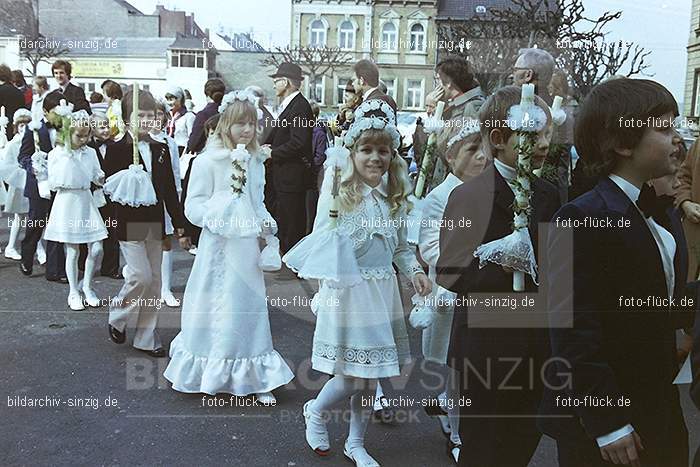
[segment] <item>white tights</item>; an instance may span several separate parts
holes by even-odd
[[[372,411],[372,398],[374,391],[373,385],[378,381],[339,375],[335,375],[326,383],[319,393],[311,409],[318,414],[322,416],[340,401],[350,398],[350,409],[351,413],[348,440],[348,448],[351,452],[354,448],[363,447],[366,428]]]
[[[66,250],[66,273],[70,289],[70,294],[79,294],[78,281],[78,270],[79,244],[65,244]],[[85,264],[83,283],[83,291],[91,291],[91,282],[95,273],[97,265],[102,255],[102,241],[87,244],[88,252]]]
[[[21,223],[23,215],[15,213],[10,228],[10,232],[8,244],[6,249],[17,251],[19,233],[21,227]]]

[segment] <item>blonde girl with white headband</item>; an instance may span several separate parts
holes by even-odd
[[[373,407],[362,402],[372,399],[378,379],[398,376],[402,366],[410,361],[408,340],[397,279],[392,263],[412,281],[417,293],[427,295],[431,290],[431,284],[407,243],[405,221],[408,207],[407,196],[410,191],[406,164],[398,154],[400,136],[394,124],[393,111],[384,101],[371,100],[364,103],[357,109],[354,122],[346,134],[344,144],[351,151],[339,186],[339,203],[338,232],[351,240],[360,273],[359,284],[342,287],[330,280],[321,280],[319,292],[314,298],[312,306],[317,318],[313,341],[312,368],[332,376],[316,397],[305,403],[303,409],[306,425],[306,442],[318,455],[326,456],[331,448],[324,417],[336,404],[350,399],[350,421],[349,434],[344,445],[344,455],[359,466],[378,466],[378,462],[364,448],[365,431]],[[314,231],[328,228],[333,168],[329,163],[321,191]],[[333,255],[329,251],[328,264],[334,261]],[[294,258],[293,248],[285,258]]]

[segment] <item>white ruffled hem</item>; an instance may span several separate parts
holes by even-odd
[[[538,285],[537,274],[537,264],[529,232],[527,228],[523,228],[514,231],[510,234],[502,238],[487,243],[478,247],[473,254],[474,257],[479,258],[479,268],[483,268],[489,262],[528,274],[532,277],[534,283]]]
[[[131,164],[128,169],[121,170],[108,178],[103,188],[104,192],[109,196],[111,201],[127,206],[136,207],[154,205],[157,203],[157,197],[149,174],[145,171],[141,165],[137,165]]]
[[[236,196],[228,190],[216,192],[204,205],[205,213],[201,225],[213,233],[227,238],[242,237],[258,237],[263,230],[253,208],[247,196],[243,195]]]
[[[279,353],[274,350],[268,353],[250,358],[227,359],[202,357],[194,355],[187,350],[181,347],[176,339],[171,345],[170,354],[171,360],[164,373],[164,377],[172,383],[172,388],[177,391],[187,393],[205,393],[213,396],[219,393],[226,393],[238,396],[246,396],[251,394],[269,392],[287,384],[294,378],[294,374]]]

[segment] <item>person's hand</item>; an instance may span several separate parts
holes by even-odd
[[[433,91],[430,92],[426,97],[426,102],[430,102],[433,101],[436,105],[438,101],[440,101],[444,96],[444,89],[441,84],[438,84]]]
[[[413,275],[412,281],[415,291],[421,296],[427,296],[432,290],[432,283],[425,273],[421,272]]]
[[[690,201],[684,201],[681,206],[683,211],[684,211],[685,215],[691,222],[696,223],[700,223],[700,204]]]
[[[176,230],[176,231],[178,238],[178,242],[181,248],[185,250],[189,250],[192,247],[191,238],[187,236],[184,236],[185,232],[183,228],[180,228]]]
[[[639,436],[634,431],[612,443],[600,448],[601,455],[604,460],[615,464],[630,465],[637,467],[641,466],[639,458],[639,453],[644,449]]]

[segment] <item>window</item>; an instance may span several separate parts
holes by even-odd
[[[324,47],[326,43],[326,27],[323,21],[318,18],[311,23],[310,28],[310,38],[309,45],[312,47]]]
[[[325,101],[324,82],[324,76],[317,76],[314,81],[309,83],[309,94],[310,100],[315,101],[320,104],[323,105]]]
[[[355,45],[355,27],[351,21],[346,20],[340,24],[339,29],[339,38],[338,45],[340,49],[346,50],[350,50],[354,49]]]
[[[423,25],[419,23],[415,23],[411,28],[410,33],[410,50],[412,51],[421,52],[425,51],[425,33]]]
[[[383,25],[382,30],[382,35],[381,48],[391,51],[397,51],[397,28],[392,22],[388,22]]]
[[[204,51],[186,50],[173,50],[171,53],[171,67],[205,68],[205,55]]]
[[[420,80],[408,80],[406,88],[405,107],[411,109],[421,109],[423,105],[423,82]]]
[[[150,91],[150,85],[148,84],[144,84],[143,87],[144,90],[146,91]]]
[[[336,99],[336,104],[342,104],[344,101],[344,96],[345,88],[347,84],[352,82],[352,78],[339,78],[338,81]]]
[[[95,83],[88,83],[87,86],[87,91],[90,92],[94,92],[95,90]]]
[[[385,79],[384,82],[387,87],[387,95],[391,96],[395,101],[396,99],[396,79]]]

